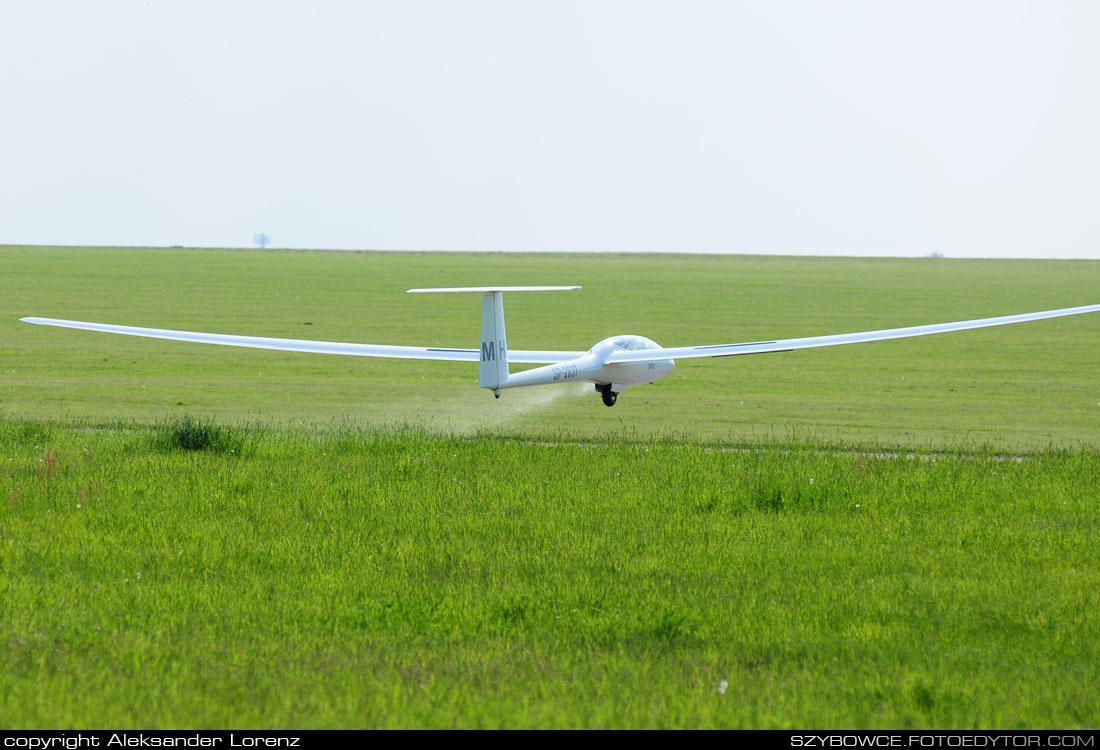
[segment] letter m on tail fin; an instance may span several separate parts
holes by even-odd
[[[496,389],[502,386],[508,378],[507,348],[502,299],[502,291],[488,291],[483,294],[481,335],[481,352],[479,368],[479,386],[483,388]]]

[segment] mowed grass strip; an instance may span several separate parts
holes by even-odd
[[[1096,553],[1100,455],[1095,447],[1041,450],[1020,458],[973,450],[896,457],[811,442],[727,447],[700,442],[617,438],[512,440],[491,434],[441,435],[418,429],[240,427],[198,418],[190,423],[86,428],[7,418],[0,427],[0,728],[78,727],[1095,727],[1100,721],[1095,695],[1100,684],[1100,573]]]
[[[643,334],[666,346],[744,342],[960,320],[1100,302],[1100,262],[657,255],[373,253],[281,251],[0,247],[0,415],[106,425],[120,420],[150,426],[170,417],[191,415],[229,422],[295,423],[334,420],[378,427],[404,423],[438,433],[546,436],[564,430],[577,438],[676,435],[708,441],[824,440],[893,449],[992,445],[1005,451],[1100,443],[1100,391],[1097,386],[1100,314],[914,339],[796,352],[680,362],[671,376],[655,384],[628,390],[613,409],[604,408],[592,388],[554,386],[505,392],[499,401],[477,387],[476,365],[298,354],[144,339],[28,325],[17,320],[28,315],[178,329],[323,340],[477,348],[481,301],[474,295],[406,295],[411,287],[499,284],[582,284],[580,292],[507,295],[508,344],[514,349],[585,349],[609,335]]]

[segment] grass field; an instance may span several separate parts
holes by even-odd
[[[27,315],[182,329],[329,340],[477,347],[481,302],[473,296],[403,294],[415,286],[568,283],[584,285],[579,293],[513,295],[505,305],[511,348],[584,349],[608,335],[639,332],[666,346],[752,341],[948,321],[1100,302],[1100,262],[835,259],[716,256],[496,255],[4,248],[0,252],[0,412],[22,418],[103,423],[124,420],[149,425],[170,416],[190,415],[281,424],[349,419],[360,426],[412,425],[443,433],[485,430],[514,435],[554,433],[567,425],[571,436],[682,436],[707,440],[820,439],[883,447],[992,445],[1005,450],[1097,442],[1100,405],[1095,376],[1100,314],[964,333],[811,351],[681,362],[671,376],[653,385],[629,390],[614,409],[604,408],[593,390],[554,387],[506,392],[499,402],[476,387],[476,367],[472,364],[381,360],[236,349],[42,328],[17,322]]]
[[[458,298],[404,296],[412,285],[581,283],[584,292],[526,297],[506,307],[512,348],[581,348],[611,333],[637,332],[668,345],[752,340],[951,320],[1097,302],[1100,264],[1083,262],[898,261],[668,256],[502,256],[0,248],[0,492],[0,727],[1096,727],[1100,722],[1100,569],[1096,553],[1100,499],[1100,392],[1094,375],[1100,315],[834,350],[684,363],[666,381],[627,392],[612,410],[574,388],[508,393],[496,403],[466,365],[362,360],[207,347],[36,327],[14,322],[22,314],[329,340],[466,345],[477,336],[478,306]]]

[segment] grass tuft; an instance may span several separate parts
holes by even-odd
[[[695,625],[687,614],[674,608],[665,608],[653,621],[649,630],[651,635],[658,640],[668,644],[690,638],[694,633],[696,629]]]
[[[30,420],[8,419],[0,419],[0,443],[27,447],[44,445],[50,442],[53,436],[52,430],[42,423]]]
[[[235,429],[217,424],[210,420],[202,420],[187,416],[157,427],[153,434],[152,444],[155,449],[166,452],[181,451],[238,454],[242,452],[245,443],[243,433]]]

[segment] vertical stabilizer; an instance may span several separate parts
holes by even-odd
[[[508,377],[507,345],[501,291],[486,291],[483,295],[481,335],[481,350],[479,372],[479,387],[497,390],[503,386]]]
[[[480,344],[479,386],[493,390],[497,398],[509,377],[507,351],[502,298],[502,292],[560,291],[579,290],[581,286],[499,286],[497,287],[467,287],[421,288],[406,290],[410,293],[483,293],[481,337]]]

